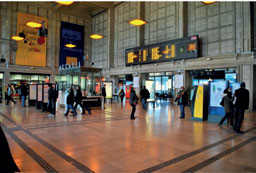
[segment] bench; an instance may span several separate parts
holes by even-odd
[[[147,99],[147,103],[151,103],[149,102],[153,103],[153,108],[155,108],[155,99]]]

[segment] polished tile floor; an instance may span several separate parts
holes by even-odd
[[[104,110],[93,110],[91,115],[81,115],[80,112],[76,118],[71,115],[64,117],[64,108],[58,109],[56,117],[52,118],[47,117],[48,113],[37,110],[33,107],[28,107],[22,108],[20,104],[0,105],[0,121],[7,137],[12,154],[17,165],[22,172],[256,172],[256,112],[246,112],[245,119],[242,128],[245,132],[244,134],[236,134],[225,124],[222,130],[215,123],[201,122],[191,120],[190,109],[186,108],[186,119],[179,119],[179,107],[170,105],[170,103],[161,101],[157,103],[154,109],[150,103],[147,110],[143,110],[140,104],[137,106],[136,115],[136,120],[129,120],[131,109],[128,103],[122,105],[119,103],[107,103]]]

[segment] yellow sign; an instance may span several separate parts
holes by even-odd
[[[202,119],[203,117],[203,97],[204,93],[203,86],[198,85],[198,89],[197,89],[195,101],[194,112],[194,116],[195,118],[199,118]]]
[[[24,41],[17,42],[17,45],[18,49],[16,53],[16,64],[19,65],[36,66],[40,66],[45,67],[46,65],[46,52],[47,38],[45,37],[40,37],[38,34],[38,28],[33,28],[26,26],[27,21],[28,22],[33,22],[42,23],[43,20],[44,22],[45,28],[47,28],[47,18],[19,12],[17,14],[17,35],[19,35],[19,33],[24,33],[25,37]]]
[[[77,63],[77,57],[66,57],[66,64],[70,64],[75,63],[73,64]]]

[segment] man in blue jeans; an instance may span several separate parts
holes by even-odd
[[[76,111],[73,106],[74,102],[74,93],[72,88],[70,88],[69,91],[69,93],[66,100],[67,106],[67,110],[65,114],[63,115],[68,116],[69,111],[71,108],[71,112],[72,111],[74,116],[78,115],[77,114]]]
[[[146,102],[149,97],[150,97],[150,93],[149,92],[146,88],[145,86],[144,86],[140,93],[141,97],[141,98],[143,109],[146,109],[146,103],[148,102]]]
[[[27,88],[24,83],[22,83],[21,90],[22,106],[22,107],[26,107],[25,102],[26,102],[26,98],[28,93],[27,92]]]
[[[188,101],[188,94],[184,87],[182,86],[179,92],[178,91],[178,95],[175,101],[178,101],[178,105],[180,105],[180,114],[181,112],[180,118],[183,119],[185,118],[185,106],[187,105]]]

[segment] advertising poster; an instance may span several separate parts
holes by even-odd
[[[18,48],[16,54],[16,64],[19,65],[38,66],[45,67],[46,65],[46,53],[47,37],[39,36],[38,33],[39,28],[33,28],[26,25],[27,22],[33,21],[41,24],[43,21],[44,23],[45,28],[47,28],[47,18],[19,12],[17,12],[17,35],[21,34],[25,34],[25,39],[22,41],[17,42],[17,46]]]
[[[174,87],[177,88],[181,88],[183,85],[183,75],[175,75],[174,82]]]
[[[38,87],[37,97],[37,101],[42,101],[42,85],[38,85],[37,87]]]
[[[29,85],[29,100],[36,100],[36,85]]]
[[[194,116],[195,118],[199,118],[202,119],[203,117],[203,101],[204,93],[203,93],[204,91],[203,86],[199,85],[197,90],[196,95],[194,109]]]
[[[146,80],[145,83],[146,90],[147,88],[150,94],[150,99],[154,99],[155,92],[154,87],[154,81]]]
[[[226,81],[220,81],[216,82],[211,82],[210,87],[210,106],[215,107],[221,107],[220,103],[222,99],[223,95],[223,92],[226,88]]]
[[[104,86],[105,84],[106,92],[106,98],[110,99],[109,98],[111,99],[112,97],[112,82],[103,82]]]
[[[48,87],[49,89],[48,85],[43,85],[44,87],[44,99],[43,103],[48,103]]]
[[[133,79],[133,87],[135,88],[139,88],[139,76],[137,77],[138,76],[134,76]]]

